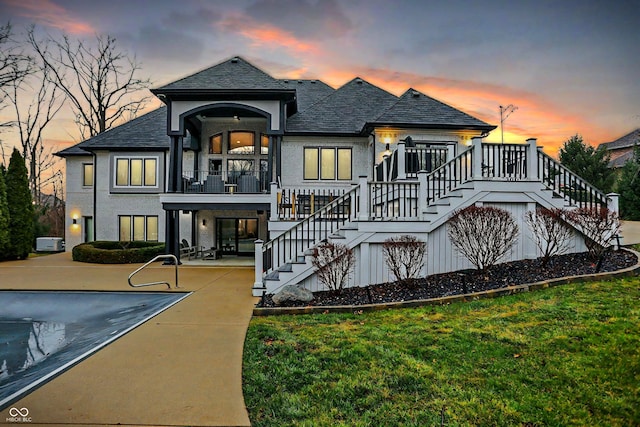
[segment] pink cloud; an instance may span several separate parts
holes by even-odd
[[[7,4],[15,8],[18,14],[24,17],[31,19],[36,23],[49,27],[58,29],[67,33],[74,34],[92,34],[97,31],[89,24],[76,19],[65,9],[50,0],[5,0]]]

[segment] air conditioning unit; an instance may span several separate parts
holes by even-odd
[[[58,237],[40,237],[36,239],[36,252],[59,252],[64,251],[64,242],[62,238]]]

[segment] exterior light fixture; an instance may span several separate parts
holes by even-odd
[[[72,223],[73,225],[77,225],[77,218],[73,218]]]
[[[202,226],[206,226],[206,219],[203,219],[202,222]]]

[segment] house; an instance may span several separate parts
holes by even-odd
[[[168,253],[179,255],[183,239],[201,254],[214,247],[223,256],[252,256],[256,265],[255,295],[273,291],[289,283],[300,283],[313,290],[320,287],[309,260],[310,251],[319,241],[336,239],[354,249],[358,265],[349,279],[349,286],[384,282],[390,279],[381,251],[385,238],[410,233],[428,243],[428,258],[423,272],[436,273],[469,267],[469,263],[455,252],[447,236],[445,223],[454,210],[471,204],[501,206],[514,214],[522,232],[508,259],[534,258],[538,255],[523,220],[523,213],[538,206],[555,207],[607,203],[607,198],[542,152],[533,139],[517,144],[485,144],[482,139],[496,127],[411,88],[398,97],[358,77],[335,89],[318,80],[276,79],[238,56],[211,67],[151,91],[165,106],[58,153],[67,163],[67,249],[90,240],[139,240],[166,241]],[[576,232],[574,250],[584,250],[583,238]]]
[[[640,143],[640,127],[623,136],[611,142],[603,143],[597,148],[604,147],[610,155],[610,167],[617,169],[623,167],[626,162],[633,159],[634,153],[634,146]]]

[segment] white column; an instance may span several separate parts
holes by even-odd
[[[418,180],[419,184],[418,197],[418,210],[417,214],[418,218],[422,219],[427,209],[428,205],[428,185],[427,181],[428,171],[422,170],[418,172]]]
[[[482,137],[472,137],[473,157],[473,166],[472,177],[476,179],[481,179],[482,177],[483,156],[482,155]]]
[[[271,182],[270,185],[270,207],[271,205],[270,221],[276,221],[279,219],[278,215],[279,211],[278,202],[278,187],[276,182]]]
[[[606,196],[608,210],[614,212],[619,215],[619,193],[608,193]],[[617,224],[613,225],[612,236],[612,243],[614,246],[615,250],[619,250],[620,246],[619,244],[622,237],[619,232],[619,219]]]
[[[398,143],[397,156],[397,160],[398,164],[397,165],[398,169],[397,180],[406,180],[406,149],[404,140]]]
[[[455,144],[449,144],[447,147],[447,156],[446,161],[448,162],[455,158],[457,143]]]
[[[369,218],[369,190],[366,176],[359,176],[359,215],[358,220],[363,221],[367,221]]]
[[[253,289],[253,296],[261,296],[265,288],[262,281],[263,265],[263,241],[259,239],[255,241],[255,251],[254,255],[255,263],[255,279]]]
[[[360,244],[360,258],[358,262],[359,268],[359,276],[360,286],[365,286],[369,285],[371,281],[370,277],[371,273],[370,246],[370,245],[367,241]]]
[[[539,180],[538,171],[538,157],[537,138],[530,138],[526,140],[528,146],[527,149],[527,176],[528,180],[535,181]]]

